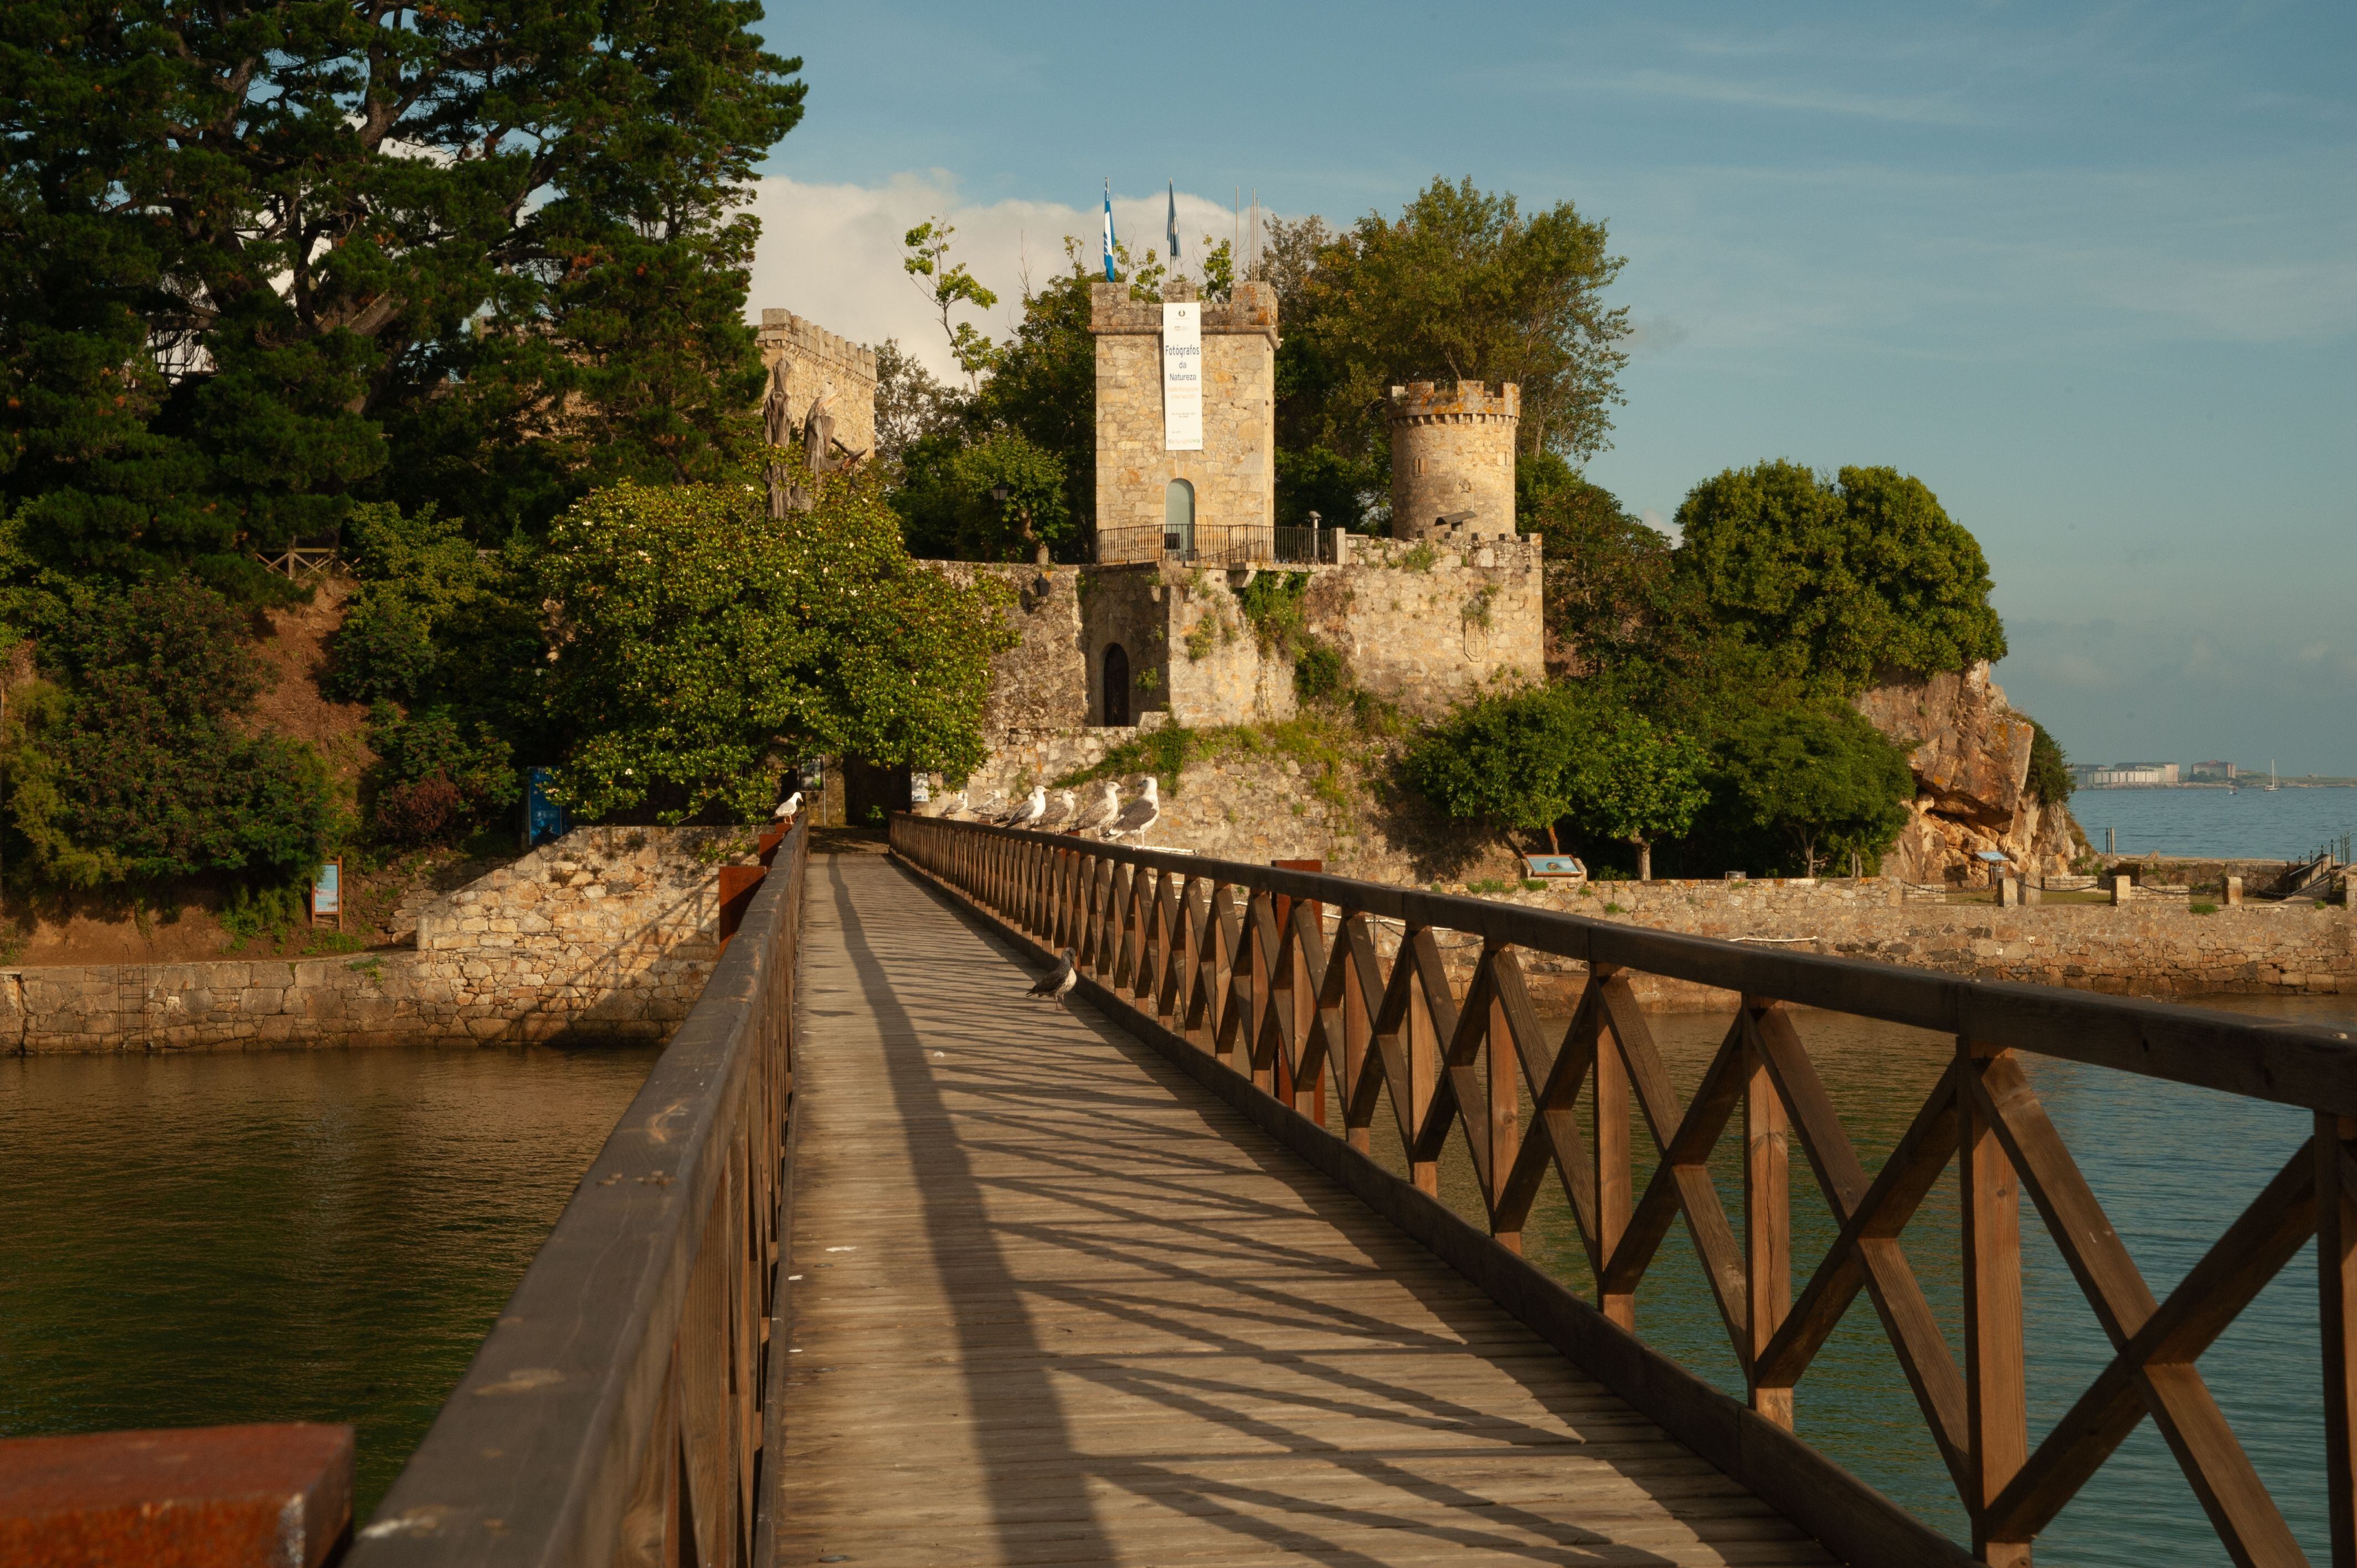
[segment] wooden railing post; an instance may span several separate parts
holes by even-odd
[[[1271,989],[1277,979],[1275,952],[1270,951],[1264,934],[1273,923],[1273,907],[1270,894],[1255,890],[1247,897],[1243,939],[1249,960],[1251,1005],[1239,1035],[1243,1049],[1243,1064],[1249,1067],[1254,1087],[1268,1094],[1275,1092],[1275,1069],[1274,1058],[1266,1068],[1259,1064],[1257,1047],[1274,1000]]]
[[[1441,1075],[1440,1042],[1428,1004],[1419,986],[1410,985],[1403,1027],[1409,1077],[1408,1094],[1410,1125],[1420,1130],[1426,1124]],[[1438,1195],[1437,1158],[1417,1158],[1412,1151],[1409,1160],[1412,1183],[1426,1194]],[[1421,929],[1406,931],[1395,964],[1415,964],[1414,944]]]
[[[1494,983],[1491,991],[1483,1047],[1483,1067],[1487,1102],[1490,1190],[1485,1196],[1488,1209],[1495,1216],[1521,1150],[1520,1100],[1521,1069],[1504,1003]],[[1493,1237],[1511,1251],[1520,1254],[1523,1246],[1519,1222],[1508,1230],[1492,1229]],[[1495,950],[1484,953],[1485,961],[1496,961]]]
[[[1347,967],[1342,982],[1341,1014],[1344,1058],[1342,1077],[1345,1138],[1349,1147],[1362,1154],[1372,1154],[1372,1127],[1375,1102],[1372,1095],[1363,1096],[1358,1090],[1366,1069],[1373,1035],[1366,1004],[1365,987],[1371,979],[1380,983],[1380,975],[1362,977],[1358,972],[1357,949],[1372,951],[1372,938],[1358,942],[1352,940],[1353,927],[1363,936],[1367,930],[1365,917],[1343,908],[1338,926],[1337,962]]]
[[[1757,1046],[1744,1046],[1746,1161],[1744,1197],[1748,1323],[1746,1358],[1751,1409],[1789,1431],[1794,1422],[1792,1387],[1761,1388],[1750,1372],[1782,1323],[1790,1305],[1790,1132],[1784,1107]],[[1747,996],[1746,1008],[1756,1004]]]
[[[1616,1035],[1608,1026],[1598,1032],[1594,1063],[1594,1147],[1598,1251],[1602,1258],[1612,1258],[1625,1235],[1634,1206],[1630,1093],[1627,1067]],[[1635,1326],[1633,1290],[1606,1291],[1599,1285],[1598,1308],[1609,1320],[1633,1333]],[[1588,985],[1602,987],[1619,972],[1610,965],[1592,965]]]
[[[2018,1177],[1976,1095],[1961,1092],[1959,1119],[1967,1437],[1967,1509],[1972,1520],[1973,1551],[1993,1568],[2029,1568],[2030,1541],[1989,1537],[1986,1521],[1988,1508],[2020,1469],[2028,1453],[2020,1258]],[[2006,1050],[1959,1038],[1959,1077],[1966,1086]]]
[[[2357,1568],[2357,1477],[2352,1477],[2352,1456],[2357,1455],[2357,1186],[2352,1182],[2352,1156],[2357,1156],[2357,1119],[2319,1112],[2315,1118],[2316,1213],[2326,1438],[2326,1477],[2330,1530],[2330,1562],[2334,1568]]]

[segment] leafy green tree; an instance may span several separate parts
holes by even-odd
[[[1547,660],[1551,670],[1581,676],[1618,664],[1648,643],[1663,604],[1673,550],[1666,538],[1626,512],[1612,493],[1585,478],[1555,453],[1540,452],[1518,456],[1516,469],[1517,527],[1543,540]]]
[[[955,432],[965,409],[965,399],[934,377],[916,358],[901,349],[896,339],[888,338],[876,347],[877,371],[875,403],[877,446],[873,460],[893,484],[900,481],[904,455],[923,438]]]
[[[923,557],[977,560],[1029,560],[1038,545],[1048,544],[1054,558],[1085,559],[1085,545],[1065,499],[1065,468],[1056,456],[1013,430],[997,430],[967,443],[962,432],[920,441],[905,461],[907,482],[893,497],[910,552]]]
[[[923,222],[905,233],[903,268],[937,311],[952,356],[968,378],[970,391],[995,363],[998,351],[989,338],[978,332],[970,322],[954,321],[952,314],[960,305],[984,311],[996,306],[998,295],[974,277],[967,265],[950,257],[955,227],[939,217]]]
[[[1545,832],[1551,847],[1559,850],[1555,823],[1571,812],[1576,788],[1572,767],[1587,736],[1587,727],[1577,707],[1557,689],[1536,688],[1482,700],[1461,709],[1417,738],[1403,758],[1406,777],[1424,796],[1454,818],[1485,821],[1499,828]]]
[[[1675,572],[1715,628],[1759,651],[1776,671],[1848,694],[1870,685],[1885,667],[1916,674],[1965,669],[1975,660],[2001,659],[2007,650],[2002,627],[1988,599],[1992,585],[1986,559],[1973,535],[1951,521],[1922,482],[1887,467],[1844,467],[1833,482],[1788,461],[1721,473],[1694,489],[1679,510]]]
[[[120,575],[184,565],[234,594],[274,592],[245,551],[333,532],[351,498],[444,499],[491,537],[540,519],[583,486],[622,473],[673,479],[721,471],[759,394],[760,364],[741,309],[755,225],[742,207],[755,164],[802,113],[798,65],[760,48],[754,1],[492,0],[403,9],[339,0],[233,0],[201,7],[164,0],[19,0],[0,12],[0,508],[23,505],[29,542],[47,559]]]
[[[1684,835],[1709,798],[1701,779],[1706,760],[1702,746],[1689,735],[1658,727],[1640,714],[1599,708],[1586,714],[1578,742],[1566,768],[1567,814],[1584,832],[1634,846],[1640,881],[1652,879],[1652,849],[1657,841]]]
[[[1906,822],[1914,787],[1906,748],[1888,739],[1860,714],[1845,706],[1792,706],[1760,710],[1717,738],[1712,763],[1714,790],[1735,821],[1781,837],[1799,857],[1803,875],[1812,875],[1833,855],[1854,852],[1870,863],[1888,848]]]
[[[215,872],[274,886],[308,875],[342,827],[327,768],[311,746],[275,736],[245,734],[245,719],[264,682],[264,668],[243,640],[240,614],[216,594],[185,579],[160,578],[119,593],[80,590],[67,596],[39,645],[45,676],[11,706],[8,813],[38,877],[55,886],[94,889]]]
[[[800,479],[818,492],[816,508],[781,523],[770,520],[759,487],[745,484],[652,489],[626,483],[589,497],[557,521],[538,558],[535,593],[551,618],[543,699],[549,730],[570,743],[553,781],[559,798],[591,818],[646,809],[669,822],[708,814],[746,822],[766,813],[776,778],[789,760],[820,752],[963,776],[983,758],[982,716],[991,655],[1015,640],[999,612],[1010,596],[995,581],[963,586],[910,561],[877,478],[855,471]]]
[[[1583,218],[1569,201],[1525,215],[1515,198],[1437,178],[1393,220],[1372,212],[1340,232],[1315,219],[1274,225],[1261,274],[1276,285],[1286,334],[1279,350],[1277,424],[1279,450],[1295,455],[1293,484],[1331,479],[1341,464],[1363,464],[1355,518],[1327,510],[1329,523],[1377,521],[1386,435],[1383,409],[1389,387],[1414,380],[1473,380],[1521,385],[1523,449],[1583,459],[1606,446],[1628,330],[1625,310],[1607,307],[1603,297],[1623,263],[1609,253],[1605,224]]]

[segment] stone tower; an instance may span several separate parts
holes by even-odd
[[[1387,408],[1392,465],[1393,534],[1401,539],[1425,539],[1444,529],[1464,536],[1511,536],[1515,533],[1514,459],[1519,414],[1519,386],[1508,382],[1492,394],[1481,381],[1458,381],[1452,391],[1440,391],[1430,381],[1391,387]]]
[[[1166,448],[1162,359],[1163,305],[1130,299],[1127,284],[1094,283],[1091,328],[1095,338],[1096,525],[1099,563],[1159,561],[1168,534],[1186,526],[1206,530],[1200,542],[1241,538],[1217,530],[1274,530],[1274,358],[1277,341],[1277,302],[1273,285],[1240,281],[1228,302],[1204,302],[1200,313],[1200,450]],[[1165,300],[1178,304],[1196,298],[1193,285],[1181,278],[1171,283]],[[1181,546],[1191,553],[1200,541],[1189,537]]]
[[[787,392],[790,424],[798,428],[811,403],[823,389],[832,388],[829,410],[835,421],[835,439],[850,450],[872,453],[876,445],[875,396],[877,375],[874,350],[827,331],[783,308],[765,308],[756,338],[766,371],[781,360],[787,362]]]

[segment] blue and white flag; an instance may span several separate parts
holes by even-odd
[[[1114,219],[1111,207],[1109,179],[1105,182],[1103,235],[1103,260],[1105,282],[1118,282],[1114,259],[1115,242]]]
[[[1175,181],[1169,184],[1169,200],[1167,231],[1169,266],[1173,274],[1177,274],[1179,259],[1179,239],[1175,209]]]

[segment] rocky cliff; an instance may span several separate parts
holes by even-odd
[[[2061,874],[2083,846],[2083,838],[2065,806],[2042,804],[2026,789],[2033,732],[2029,719],[2012,710],[1984,660],[1963,673],[1943,672],[1926,679],[1892,673],[1859,698],[1857,706],[1882,733],[1912,748],[1910,763],[1918,787],[1910,821],[1883,863],[1885,871],[1916,882],[1979,883],[1983,878],[1982,852],[1999,853],[2028,874]]]

